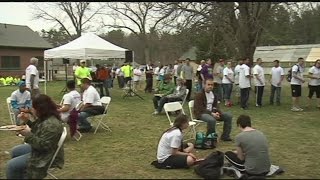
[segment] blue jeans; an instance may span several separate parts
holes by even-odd
[[[221,136],[222,139],[226,139],[231,137],[230,136],[232,125],[232,117],[231,113],[225,112],[223,113],[222,113],[220,118],[218,121],[222,121],[224,122],[223,127],[223,132]],[[215,133],[217,131],[215,130],[216,122],[217,120],[211,115],[209,114],[201,114],[199,121],[200,120],[207,122],[207,135],[211,133]]]
[[[276,101],[279,106],[280,104],[280,99],[281,95],[280,97],[281,91],[281,87],[278,87],[271,85],[271,91],[270,100],[270,104],[274,104],[274,96],[276,93]]]
[[[79,117],[79,125],[80,127],[78,128],[83,129],[91,129],[91,125],[90,122],[88,122],[87,118],[91,116],[89,113],[84,112],[80,112]]]
[[[231,99],[231,95],[233,86],[233,84],[222,84],[224,95],[225,96],[223,96],[225,100],[230,100]]]
[[[15,146],[12,151],[12,159],[8,161],[7,165],[6,174],[7,179],[26,179],[26,171],[28,159],[30,158],[31,153],[32,149],[30,145],[28,144],[20,144],[22,145]]]

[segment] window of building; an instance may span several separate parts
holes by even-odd
[[[3,69],[15,70],[19,70],[20,68],[20,56],[1,56],[1,66],[0,68]]]

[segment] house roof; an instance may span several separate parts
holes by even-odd
[[[277,59],[283,62],[295,62],[300,57],[304,58],[307,61],[314,61],[320,57],[320,48],[320,44],[306,44],[304,45],[293,45],[273,46],[265,46],[257,47],[255,52],[254,55],[254,59],[261,58],[266,62],[272,62]]]
[[[11,47],[20,47],[31,48],[48,49],[54,47],[46,41],[41,37],[40,38],[39,34],[30,29],[28,26],[16,25],[0,23],[0,46]]]
[[[198,51],[197,47],[193,46],[195,47],[192,47],[179,58],[179,60],[186,60],[184,59],[189,58],[191,60],[197,60],[196,55],[197,49]]]

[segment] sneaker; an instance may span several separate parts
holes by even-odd
[[[300,111],[302,111],[305,110],[299,107],[298,110]]]
[[[222,103],[220,102],[222,101],[217,101],[218,104]]]
[[[291,110],[291,111],[295,112],[299,112],[300,110],[300,109],[296,107],[292,107]]]
[[[225,141],[231,141],[233,140],[229,137],[227,138],[220,138],[220,140]]]
[[[151,114],[153,115],[158,115],[159,113],[160,112],[156,111]]]

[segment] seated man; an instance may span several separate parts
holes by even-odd
[[[166,74],[164,78],[166,78],[158,84],[158,88],[155,90],[156,94],[154,94],[153,103],[154,103],[155,111],[157,111],[158,105],[158,104],[160,100],[163,96],[166,96],[173,93],[175,89],[175,86],[173,82],[172,81],[171,75],[167,74]]]
[[[213,80],[211,79],[206,79],[204,83],[204,89],[200,92],[196,94],[194,101],[194,112],[195,118],[203,121],[207,122],[207,135],[211,134],[216,132],[215,128],[217,119],[219,121],[224,121],[223,132],[220,139],[224,141],[232,141],[230,137],[230,135],[232,124],[232,115],[229,113],[224,113],[220,111],[217,105],[217,96],[212,92],[213,88]]]
[[[67,122],[71,111],[81,102],[81,95],[75,89],[75,81],[73,80],[69,80],[66,85],[69,92],[63,96],[62,101],[62,108],[61,106],[58,110],[58,112],[61,112],[61,117],[62,121]]]
[[[237,120],[237,125],[242,132],[236,136],[235,140],[236,146],[236,151],[229,151],[225,153],[226,159],[238,170],[243,173],[247,176],[266,176],[270,170],[271,163],[270,162],[268,144],[267,140],[265,136],[262,132],[251,127],[251,120],[249,116],[245,115],[240,115]]]
[[[177,78],[176,81],[178,86],[175,88],[173,93],[171,94],[166,95],[161,97],[159,100],[159,102],[157,98],[156,97],[158,96],[155,96],[154,101],[154,108],[156,109],[153,115],[157,115],[157,114],[161,113],[162,110],[165,103],[169,102],[182,101],[184,97],[186,94],[186,86],[185,86],[183,81],[181,78]]]
[[[18,84],[19,89],[15,90],[11,95],[11,104],[13,111],[15,115],[16,125],[20,125],[20,118],[16,117],[22,112],[30,112],[31,106],[31,96],[30,92],[26,90],[26,84],[24,81],[20,81]]]
[[[92,127],[90,123],[87,120],[88,117],[96,115],[103,114],[104,110],[104,108],[102,105],[98,91],[91,85],[91,80],[87,78],[83,78],[82,80],[81,78],[81,87],[84,92],[83,93],[83,103],[81,107],[80,106],[79,123],[79,129],[77,129],[81,132],[89,132]]]

